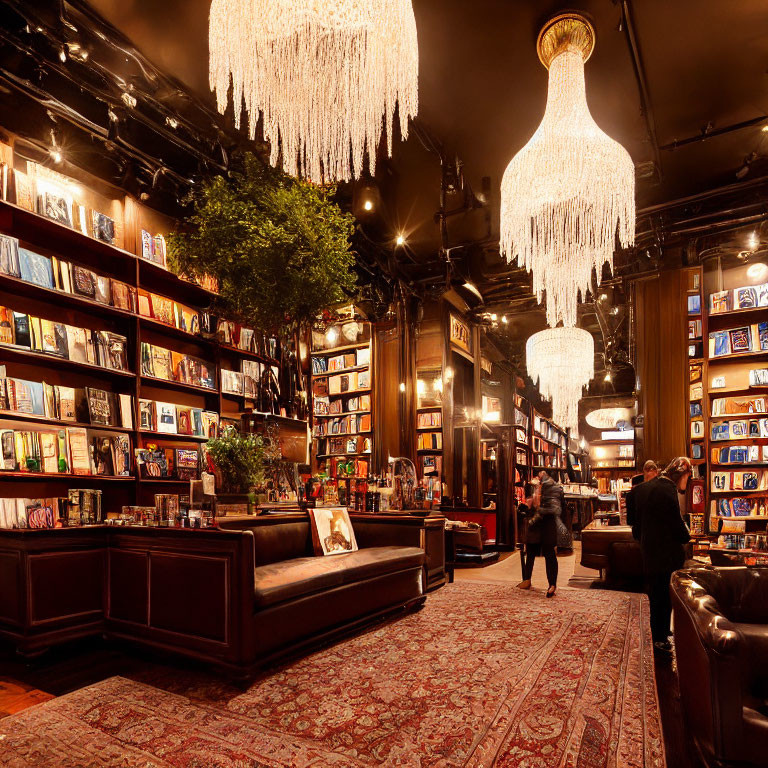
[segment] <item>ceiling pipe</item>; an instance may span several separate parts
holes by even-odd
[[[675,140],[662,146],[658,149],[666,151],[673,151],[680,147],[694,143],[704,141],[710,138],[762,124],[768,122],[768,116],[761,116],[737,123],[718,129],[704,130],[699,134],[680,140]]]

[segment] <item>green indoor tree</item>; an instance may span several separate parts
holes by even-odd
[[[198,184],[191,194],[193,212],[186,221],[187,230],[169,237],[169,252],[172,268],[191,276],[211,275],[218,280],[222,309],[233,318],[268,331],[286,335],[302,325],[309,324],[324,309],[348,300],[355,292],[354,254],[349,250],[354,218],[342,212],[323,189],[291,177],[264,164],[251,154],[245,154],[234,163],[236,167],[227,177],[215,176]]]

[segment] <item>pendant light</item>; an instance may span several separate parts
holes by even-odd
[[[543,120],[530,140],[514,157],[504,173],[501,188],[500,250],[509,262],[514,259],[532,273],[534,292],[540,302],[545,291],[547,321],[550,326],[576,324],[579,291],[583,301],[595,268],[599,285],[604,263],[612,269],[617,232],[621,247],[633,246],[635,229],[634,165],[626,150],[602,131],[594,121],[587,106],[583,66],[595,47],[595,31],[589,20],[578,14],[566,13],[554,17],[540,32],[537,47],[540,60],[549,71],[548,96]]]
[[[282,165],[289,174],[301,175],[317,183],[346,180],[361,175],[364,153],[368,150],[371,175],[375,172],[376,151],[386,124],[387,148],[391,156],[395,109],[398,105],[401,136],[408,138],[408,120],[416,115],[418,106],[418,46],[412,0],[212,0],[209,24],[209,82],[216,95],[219,112],[227,109],[230,85],[233,93],[235,126],[239,127],[242,101],[248,114],[248,134],[254,135],[261,114],[264,138],[271,143],[271,164],[277,164],[282,150]]]
[[[543,397],[552,401],[554,423],[563,428],[570,428],[572,437],[578,434],[578,406],[584,388],[594,376],[594,339],[588,331],[573,327],[557,327],[544,330],[529,337],[526,344],[526,362],[528,374],[538,386]]]

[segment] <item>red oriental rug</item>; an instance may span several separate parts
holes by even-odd
[[[430,596],[424,609],[318,652],[262,678],[244,692],[212,676],[172,670],[151,682],[114,677],[0,721],[0,765],[69,768],[119,766],[206,768],[361,768],[378,765],[427,768],[546,768],[663,768],[665,763],[654,675],[647,598],[634,594],[561,590],[553,600],[503,584],[455,583]]]

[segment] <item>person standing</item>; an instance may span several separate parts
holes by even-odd
[[[632,527],[634,532],[636,516],[634,498],[635,487],[641,483],[649,481],[657,477],[659,473],[659,469],[656,463],[652,460],[647,460],[643,466],[642,474],[637,475],[632,477],[632,487],[627,494],[626,501],[626,524]],[[639,539],[639,536],[634,537]]]
[[[557,586],[558,566],[556,550],[557,542],[557,520],[562,512],[563,491],[559,483],[555,482],[545,471],[538,474],[539,488],[534,492],[531,504],[534,511],[529,521],[526,543],[526,550],[523,562],[523,581],[516,585],[522,589],[530,589],[532,572],[536,556],[540,554],[544,555],[548,583],[547,598],[554,596]]]
[[[671,462],[658,477],[636,486],[632,492],[634,499],[634,515],[633,536],[640,541],[644,572],[650,604],[650,615],[652,635],[655,647],[660,650],[669,650],[670,621],[672,610],[670,592],[671,573],[683,566],[685,559],[684,545],[690,540],[690,532],[681,517],[678,496],[679,491],[685,492],[692,470],[691,460],[686,457],[678,457]]]

